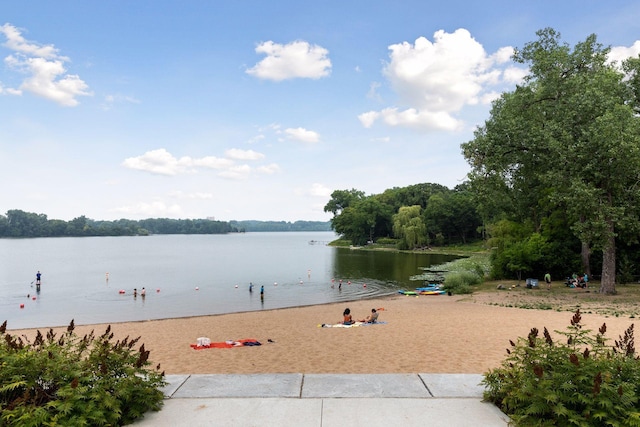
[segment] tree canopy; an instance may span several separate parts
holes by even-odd
[[[332,228],[355,245],[362,245],[383,238],[398,238],[400,249],[412,249],[422,247],[432,243],[447,244],[462,242],[479,237],[478,230],[480,223],[480,218],[476,210],[472,196],[467,186],[462,185],[453,190],[438,184],[423,183],[400,188],[396,187],[386,190],[382,193],[368,196],[357,190],[337,190],[333,192],[330,200],[324,208],[326,212],[332,212],[334,216],[331,221]]]
[[[470,177],[473,186],[486,196],[506,198],[513,204],[509,216],[518,221],[530,220],[537,232],[555,209],[566,210],[566,223],[581,242],[584,251],[602,250],[602,268],[601,293],[615,293],[616,239],[632,240],[637,236],[640,211],[640,120],[637,115],[639,87],[638,74],[640,60],[635,59],[621,64],[607,62],[609,49],[598,43],[594,34],[572,47],[560,42],[560,33],[548,28],[537,32],[538,40],[529,43],[514,53],[514,61],[529,65],[530,73],[514,91],[505,93],[493,104],[490,117],[475,133],[472,141],[462,144],[464,156],[473,168]]]

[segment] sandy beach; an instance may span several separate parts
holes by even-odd
[[[547,310],[520,309],[470,302],[468,298],[443,296],[400,296],[343,303],[234,314],[111,324],[116,337],[141,337],[140,341],[151,351],[150,360],[168,374],[243,373],[481,373],[498,366],[505,357],[509,341],[528,334],[532,327],[565,331],[573,313]],[[608,339],[617,339],[635,319],[583,313],[584,327],[595,330],[606,322]],[[319,325],[339,323],[345,307],[350,307],[355,319],[363,319],[373,308],[380,309],[380,324],[345,328],[326,328]],[[254,338],[263,344],[258,346],[194,350],[190,345],[196,343],[198,337],[207,337],[213,342]],[[106,325],[77,326],[76,332],[81,335],[93,329],[102,334]],[[11,331],[11,333],[33,336],[35,330]]]

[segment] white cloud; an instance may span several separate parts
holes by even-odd
[[[481,44],[476,41],[466,29],[459,29],[450,34],[442,30],[435,32],[432,42],[424,37],[417,38],[414,44],[405,42],[389,46],[390,60],[383,71],[397,95],[400,107],[387,107],[380,111],[371,111],[360,114],[358,118],[364,127],[371,127],[378,120],[389,126],[397,126],[425,130],[459,130],[464,124],[454,116],[467,106],[486,102],[494,97],[485,95],[495,92],[494,86],[512,82],[519,75],[509,61],[514,50],[510,47],[503,47],[491,56],[487,54]]]
[[[321,184],[317,183],[313,183],[311,189],[309,190],[309,194],[313,196],[324,197],[330,197],[331,194],[333,190]]]
[[[276,173],[280,171],[280,166],[274,163],[271,163],[271,164],[258,167],[256,170],[257,171],[261,173],[270,175]]]
[[[253,168],[245,164],[239,165],[233,160],[248,160],[253,161],[263,159],[264,155],[251,150],[229,149],[224,154],[229,158],[223,158],[212,156],[207,156],[199,158],[194,158],[187,156],[177,158],[165,149],[161,148],[149,151],[139,156],[127,158],[122,162],[123,167],[159,175],[174,176],[183,174],[196,173],[201,169],[213,169],[218,171],[217,176],[229,179],[246,179],[251,175]],[[272,174],[281,170],[276,163],[258,166],[255,171],[264,174]]]
[[[255,48],[256,53],[265,54],[266,58],[259,62],[253,67],[245,71],[249,74],[261,79],[279,81],[296,78],[306,78],[317,79],[328,76],[331,71],[331,61],[327,58],[328,50],[317,45],[311,45],[307,42],[303,41],[296,41],[283,45],[269,41],[260,44]]]
[[[499,48],[497,52],[491,56],[496,63],[501,64],[506,63],[510,61],[514,53],[514,48],[509,46],[510,47],[505,47]]]
[[[69,58],[58,55],[58,50],[51,45],[43,46],[33,42],[26,41],[16,27],[7,23],[0,27],[0,34],[4,34],[8,41],[2,45],[15,52],[4,58],[5,64],[10,68],[27,75],[19,87],[5,90],[11,94],[20,94],[24,91],[30,92],[36,95],[53,101],[64,106],[75,106],[79,104],[77,97],[93,95],[88,89],[88,85],[77,75],[67,73],[64,63],[69,61]]]
[[[619,64],[628,58],[633,57],[637,57],[640,53],[640,40],[636,40],[632,46],[628,47],[622,46],[612,47],[608,56],[609,62],[617,61]]]
[[[225,152],[226,157],[236,160],[258,160],[264,158],[264,154],[252,150],[230,149]]]
[[[523,81],[524,77],[528,75],[528,70],[512,66],[506,68],[503,72],[503,80],[508,83],[516,84]]]
[[[231,167],[235,164],[233,160],[211,156],[207,156],[202,158],[196,159],[192,159],[192,166],[198,166],[211,169],[223,169]],[[188,156],[186,159],[190,159]]]
[[[194,161],[189,157],[184,157],[180,159],[176,158],[164,148],[146,152],[141,156],[128,158],[123,161],[123,166],[132,169],[144,171],[156,174],[167,175],[171,176],[191,171],[191,167]]]
[[[411,108],[401,111],[396,108],[386,108],[378,112],[372,111],[362,114],[358,117],[364,127],[371,127],[376,120],[380,120],[387,125],[392,127],[399,126],[411,128],[419,130],[455,130],[460,129],[463,125],[461,121],[455,119],[446,112],[440,111],[433,112],[425,110],[418,110]]]
[[[47,59],[56,59],[69,60],[65,57],[59,57],[57,49],[51,45],[42,46],[35,43],[27,42],[22,36],[21,31],[14,26],[8,23],[0,26],[0,33],[4,34],[7,40],[3,45],[8,48],[16,52],[29,56],[41,57]]]
[[[314,143],[319,142],[320,136],[317,132],[308,130],[301,127],[296,128],[287,128],[284,132],[287,136],[287,138],[293,140],[301,142],[310,143]]]
[[[218,176],[229,179],[239,180],[246,179],[250,175],[251,171],[251,167],[247,165],[236,165],[238,166],[233,166],[226,169],[217,174]]]
[[[22,93],[19,89],[9,88],[5,88],[0,82],[0,95],[21,95]]]

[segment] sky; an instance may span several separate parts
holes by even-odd
[[[612,60],[640,54],[640,1],[512,1],[352,0],[299,1],[117,0],[34,0],[0,3],[0,214],[17,209],[67,221],[80,216],[98,220],[157,218],[284,221],[328,221],[332,216],[323,210],[333,191],[355,189],[368,195],[420,183],[436,183],[452,188],[464,182],[470,169],[461,152],[460,144],[472,140],[474,129],[488,119],[492,100],[513,89],[528,72],[523,65],[511,62],[513,50],[537,39],[536,31],[551,26],[570,47],[596,33],[599,42],[612,48]]]

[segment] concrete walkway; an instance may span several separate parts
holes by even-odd
[[[134,426],[228,426],[319,427],[358,426],[369,427],[397,425],[403,427],[422,426],[447,427],[478,426],[487,427],[508,425],[509,418],[493,405],[482,401],[481,375],[453,374],[265,374],[234,375],[213,374],[209,375],[168,375],[163,410],[149,413]]]

